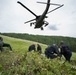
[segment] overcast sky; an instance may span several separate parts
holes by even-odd
[[[76,37],[76,0],[51,0],[52,3],[63,4],[64,4],[64,6],[51,13],[47,14],[48,18],[46,19],[45,20],[49,22],[49,25],[47,27],[46,26],[42,32],[40,29],[34,29],[34,24],[31,28],[30,26],[30,23],[25,24],[23,23],[31,19],[35,18],[35,16],[33,15],[19,4],[17,2],[18,0],[0,0],[0,32],[8,32],[23,33],[35,34],[44,35],[50,35],[63,36]],[[46,2],[48,1],[46,0],[19,0],[21,2],[34,12],[35,14],[40,15],[42,14],[46,7],[46,4],[42,4],[36,3],[37,1]],[[53,6],[51,5],[49,9],[49,11],[58,6]]]

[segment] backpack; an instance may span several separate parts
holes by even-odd
[[[67,52],[71,52],[71,50],[68,46],[64,46],[64,51]]]

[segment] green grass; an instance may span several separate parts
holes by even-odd
[[[0,75],[76,75],[76,53],[73,53],[71,60],[71,63],[66,62],[63,60],[61,60],[58,58],[52,60],[48,59],[45,57],[41,55],[36,52],[27,52],[28,50],[29,45],[34,44],[32,43],[37,44],[38,42],[29,41],[27,40],[23,40],[15,38],[8,37],[6,36],[0,35],[1,36],[3,37],[5,43],[9,43],[11,46],[13,50],[11,53],[10,50],[8,48],[4,48],[4,50],[1,54],[0,52]],[[42,48],[43,54],[44,52],[44,51],[47,46],[48,45],[42,44],[40,42],[40,44]]]
[[[18,39],[17,38],[13,38],[1,35],[0,36],[4,37],[3,38],[5,43],[9,43],[12,47],[13,51],[19,51],[20,52],[27,51],[29,46],[32,44],[37,44],[38,42],[31,41]],[[46,45],[40,43],[40,46],[41,44],[43,51],[45,49]]]
[[[28,47],[32,44],[35,43],[33,44],[37,44],[37,42],[36,42],[25,40],[18,39],[5,36],[1,35],[0,36],[3,37],[3,41],[6,43],[9,43],[11,46],[13,50],[13,52],[10,52],[9,48],[4,48],[4,50],[1,54],[0,52],[0,63],[2,63],[2,65],[5,65],[7,62],[8,64],[14,62],[18,59],[21,59],[24,54],[28,51]],[[47,45],[39,44],[42,46],[43,50],[44,52],[44,50],[46,46]]]

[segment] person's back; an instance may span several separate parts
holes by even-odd
[[[72,51],[69,47],[69,46],[66,45],[62,42],[61,41],[60,52],[63,56],[64,54],[64,56],[67,62],[68,60],[70,63],[70,59],[72,55]]]
[[[54,48],[51,46],[50,46],[46,48],[45,51],[46,52],[51,53],[49,54],[54,54]]]
[[[36,51],[35,46],[35,44],[33,44],[29,46],[28,51],[32,51],[32,50]]]
[[[47,57],[52,59],[57,57],[58,56],[54,55],[54,53],[58,55],[59,57],[60,55],[60,54],[58,50],[58,47],[56,45],[52,45],[48,47],[45,49],[45,54]]]
[[[61,53],[64,54],[72,51],[71,50],[67,45],[62,45],[61,48]]]
[[[40,45],[38,43],[37,46],[37,51],[40,53],[42,53],[42,49]]]

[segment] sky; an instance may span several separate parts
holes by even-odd
[[[64,4],[64,6],[56,10],[51,13],[47,14],[48,18],[46,19],[45,19],[48,23],[49,21],[49,25],[45,27],[44,26],[44,30],[36,29],[34,29],[34,24],[31,28],[30,26],[30,23],[25,24],[23,23],[34,18],[36,17],[29,12],[29,11],[24,8],[19,4],[16,2],[18,1],[22,2],[25,5],[36,14],[39,15],[41,15],[45,9],[46,8],[46,4],[40,4],[36,2],[38,1],[43,2],[47,2],[47,0],[0,0],[0,32],[3,33],[25,33],[39,35],[43,35],[56,36],[60,36],[75,37],[76,39],[76,0],[51,0],[51,3],[62,4]],[[57,7],[58,6],[50,5],[49,11]]]

